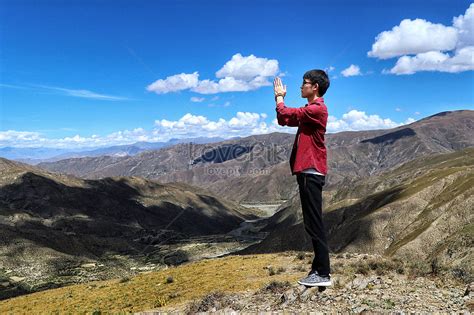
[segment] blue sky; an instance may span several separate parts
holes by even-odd
[[[328,132],[395,127],[445,110],[474,109],[472,55],[474,50],[473,27],[474,5],[469,1],[142,1],[0,1],[0,115],[0,146],[31,147],[35,146],[64,147],[98,146],[131,143],[138,141],[166,141],[171,138],[206,136],[232,137],[276,131],[295,132],[292,128],[276,126],[271,83],[275,75],[281,75],[288,89],[287,106],[304,106],[305,100],[300,98],[299,88],[304,71],[317,68],[329,70],[331,85],[325,97],[330,116]]]

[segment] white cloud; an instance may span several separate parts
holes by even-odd
[[[359,66],[351,64],[350,66],[342,71],[341,70],[341,74],[345,77],[356,76],[361,75],[360,68]]]
[[[244,57],[239,53],[237,53],[219,70],[216,73],[216,77],[219,78],[231,77],[245,81],[250,81],[259,76],[262,77],[267,77],[274,76],[278,73],[279,69],[277,60],[264,58],[259,58],[251,54],[250,56]]]
[[[14,85],[8,84],[6,84],[0,83],[0,87],[5,88],[21,89],[27,89],[27,87]]]
[[[76,97],[87,98],[101,100],[109,100],[113,101],[120,100],[127,100],[127,98],[108,95],[101,94],[97,93],[87,90],[76,90],[60,88],[54,88],[57,90],[65,92],[68,95]]]
[[[262,134],[276,131],[293,133],[297,130],[294,128],[281,127],[275,121],[269,124],[265,121],[267,114],[263,113],[237,112],[236,115],[228,120],[221,118],[215,121],[210,120],[206,117],[193,115],[189,113],[185,115],[177,121],[159,120],[155,121],[155,132],[165,138],[177,138],[181,137],[185,138],[202,136],[207,137],[218,137],[227,138],[235,136],[246,136],[256,134]]]
[[[87,90],[81,89],[71,89],[53,86],[44,85],[40,85],[34,84],[30,86],[20,86],[4,84],[0,84],[1,87],[21,89],[33,89],[38,88],[44,90],[53,91],[60,94],[68,96],[91,99],[100,100],[113,101],[130,100],[129,98],[117,96],[102,94]]]
[[[362,111],[355,110],[351,110],[344,114],[341,119],[337,119],[336,117],[332,116],[328,116],[327,129],[328,132],[353,131],[364,130],[381,129],[394,128],[414,121],[411,117],[402,123],[397,123],[389,118],[382,118],[378,115],[375,114],[369,115]]]
[[[455,73],[465,71],[474,70],[474,62],[473,58],[474,46],[474,4],[471,4],[464,14],[453,18],[453,26],[447,26],[440,24],[435,24],[422,19],[411,20],[407,19],[403,20],[399,25],[392,28],[392,30],[380,33],[377,37],[368,56],[383,59],[387,59],[396,57],[400,57],[393,68],[384,72],[398,75],[405,74],[411,74],[421,71],[435,71]]]
[[[219,85],[219,84],[213,81],[206,79],[207,80],[199,81],[197,85],[197,86],[192,88],[192,91],[197,93],[204,94],[214,94],[220,92]]]
[[[257,57],[253,55],[243,56],[237,52],[216,74],[217,81],[209,79],[199,80],[199,75],[197,71],[192,74],[184,73],[168,77],[165,79],[160,79],[149,85],[146,89],[160,94],[190,89],[191,91],[202,94],[214,94],[224,92],[241,92],[255,90],[264,86],[270,86],[271,82],[267,78],[277,75],[279,71],[278,60]]]
[[[469,46],[474,46],[474,2],[466,11],[464,15],[462,15],[453,18],[453,26],[457,29],[458,33],[458,37],[457,48],[461,48]]]
[[[193,115],[189,113],[185,114],[180,120],[180,122],[182,122],[187,125],[200,125],[204,124],[208,122],[208,119],[205,117],[200,115],[198,116]]]
[[[97,135],[93,135],[89,137],[84,137],[77,134],[73,136],[61,138],[46,138],[41,133],[35,132],[16,131],[12,130],[4,131],[0,131],[0,147],[43,147],[66,148],[71,148],[98,147],[133,143],[139,141],[159,141],[158,137],[153,137],[145,130],[141,128],[137,128],[131,131],[127,130],[115,132],[103,137]]]
[[[213,137],[229,138],[236,136],[244,137],[251,135],[278,132],[295,133],[297,128],[279,126],[274,115],[270,116],[271,122],[267,122],[269,117],[266,113],[238,112],[228,120],[222,118],[212,120],[205,116],[188,113],[177,120],[170,120],[164,119],[156,120],[152,129],[137,128],[130,130],[117,131],[105,136],[92,135],[88,137],[77,134],[72,136],[56,139],[46,138],[40,132],[18,131],[11,130],[5,131],[0,131],[0,147],[10,146],[15,147],[49,147],[77,149],[127,144],[131,144],[139,141],[152,142],[161,142],[174,138]],[[362,130],[391,128],[413,122],[412,117],[402,123],[398,123],[388,118],[382,118],[377,115],[370,115],[358,110],[351,110],[343,115],[340,119],[329,115],[327,127],[328,132],[335,132],[353,130]]]
[[[189,74],[183,73],[167,77],[166,79],[160,79],[147,86],[147,90],[154,92],[158,94],[163,94],[171,92],[175,92],[192,88],[197,86],[199,76],[198,72],[193,72],[195,73]]]
[[[205,98],[195,97],[191,97],[190,100],[192,102],[202,102],[206,99]]]
[[[257,123],[260,118],[260,114],[256,113],[244,112],[237,112],[236,116],[229,120],[229,126],[237,128],[238,127],[244,127],[254,125]]]
[[[441,24],[434,24],[428,21],[421,19],[417,19],[413,20],[405,19],[397,26],[393,27],[391,31],[385,31],[377,35],[375,43],[372,45],[372,49],[367,55],[371,57],[376,57],[380,59],[386,59],[404,55],[422,53],[435,50],[442,51],[448,51],[455,48],[458,38],[458,33],[454,27],[448,27]]]
[[[0,131],[0,143],[3,142],[16,142],[14,141],[22,142],[37,141],[41,139],[40,134],[41,133],[36,132],[20,131],[8,130],[6,131]]]
[[[226,77],[224,78],[219,80],[218,84],[219,90],[219,92],[223,92],[242,91],[247,91],[251,89],[251,88],[248,82],[232,77]]]
[[[207,137],[218,137],[227,138],[237,136],[247,136],[255,134],[263,134],[277,131],[294,133],[297,130],[294,128],[282,127],[277,124],[276,119],[270,124],[266,123],[267,114],[263,113],[241,112],[237,112],[235,116],[227,120],[219,118],[216,122],[201,116],[196,116],[189,113],[176,121],[163,123],[163,119],[155,121],[156,131],[165,138],[170,138],[185,137],[185,138],[202,136]],[[193,124],[188,123],[192,120],[196,122]]]
[[[470,46],[458,49],[453,57],[448,54],[434,51],[418,54],[415,56],[404,56],[398,59],[398,60],[394,67],[388,72],[399,75],[404,74],[412,74],[419,71],[436,71],[454,73],[471,70],[474,70],[474,64],[473,60],[474,52],[474,46]]]

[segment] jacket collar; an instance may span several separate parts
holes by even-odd
[[[307,104],[307,105],[314,104],[318,105],[323,104],[324,104],[324,98],[322,97],[320,97],[318,98]]]

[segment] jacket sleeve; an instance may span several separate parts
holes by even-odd
[[[306,106],[298,108],[294,108],[286,107],[284,102],[278,103],[276,108],[277,114],[277,120],[280,125],[297,126],[301,123],[305,123],[316,124],[320,125],[326,129],[327,112],[319,106]]]
[[[299,126],[299,123],[295,115],[290,115],[286,113],[284,114],[283,115],[281,106],[282,107],[286,109],[288,109],[284,104],[283,102],[277,104],[276,110],[277,114],[277,120],[279,125],[284,126],[295,127]]]

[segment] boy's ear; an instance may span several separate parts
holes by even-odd
[[[314,88],[318,93],[319,95],[319,85],[317,82],[314,86]]]

